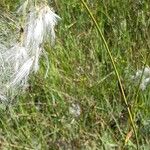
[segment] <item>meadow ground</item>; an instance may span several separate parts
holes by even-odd
[[[139,87],[140,78],[133,80],[132,76],[136,74],[137,70],[147,67],[150,63],[148,56],[150,51],[150,6],[148,0],[139,1],[129,0],[124,1],[118,0],[87,0],[86,3],[98,24],[101,34],[97,29],[95,24],[85,6],[80,0],[54,0],[51,4],[62,19],[57,26],[56,34],[57,36],[55,46],[51,48],[45,45],[46,50],[48,53],[50,64],[50,69],[48,73],[48,77],[44,78],[46,70],[46,65],[42,58],[39,72],[30,78],[29,87],[26,92],[21,94],[16,98],[18,102],[8,107],[1,105],[0,114],[0,149],[19,149],[32,149],[39,150],[43,149],[55,150],[59,149],[66,150],[123,150],[121,149],[132,150],[137,149],[137,145],[140,150],[150,150],[150,88],[147,86],[143,91]],[[11,0],[2,0],[3,5],[7,8],[13,9],[15,5],[15,1]],[[112,61],[110,58],[110,51],[112,55]]]

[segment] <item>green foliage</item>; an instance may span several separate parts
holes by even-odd
[[[128,118],[128,114],[123,100],[115,73],[103,43],[99,37],[96,29],[92,21],[88,15],[84,7],[80,1],[70,0],[55,0],[51,5],[55,8],[62,19],[57,28],[57,38],[55,47],[49,48],[46,44],[45,47],[49,55],[50,67],[47,78],[44,78],[46,67],[45,61],[41,60],[41,68],[38,74],[32,76],[28,87],[24,93],[17,97],[17,103],[6,108],[2,105],[0,111],[1,125],[0,123],[1,130],[0,145],[2,149],[55,149],[85,149],[89,150],[108,149],[136,149],[135,137],[133,133],[125,145],[124,144],[125,138],[132,129]],[[135,116],[135,122],[137,129],[140,149],[149,149],[150,141],[149,133],[150,119],[150,104],[149,100],[150,94],[150,87],[143,91],[139,91],[139,94],[136,98],[137,90],[137,85],[131,80],[131,76],[135,74],[136,70],[141,68],[144,64],[149,51],[149,43],[150,39],[148,34],[150,22],[149,15],[149,2],[145,0],[141,1],[120,1],[116,0],[108,1],[103,0],[95,1],[88,0],[87,4],[95,17],[101,29],[113,56],[118,71],[121,77],[122,82],[129,105],[130,107],[137,97],[136,109],[131,107]],[[81,114],[76,117],[71,114],[69,108],[75,103],[81,107]],[[13,9],[17,6],[14,1],[3,0],[1,5],[6,5],[7,9]],[[149,59],[146,65],[150,65]]]
[[[17,6],[19,2],[19,0],[1,0],[0,2],[0,6],[1,6],[6,9],[9,10],[14,10]]]

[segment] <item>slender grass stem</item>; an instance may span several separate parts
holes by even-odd
[[[148,60],[149,60],[150,52],[149,52],[146,57],[146,58],[142,72],[137,88],[135,95],[136,93],[135,98],[133,102],[132,107],[133,109],[134,107],[134,119],[135,117],[135,116],[137,109],[138,98],[140,90],[140,84],[141,84],[144,73],[144,71],[146,67]]]
[[[121,81],[120,76],[117,69],[116,65],[110,50],[106,41],[98,24],[92,13],[84,0],[81,0],[82,3],[86,9],[94,24],[97,29],[98,32],[100,37],[101,37],[102,40],[109,56],[113,67],[116,75],[117,77],[118,82],[121,90],[121,93],[123,97],[124,102],[126,106],[127,112],[128,110],[129,117],[131,124],[132,127],[135,135],[136,141],[136,145],[138,150],[139,148],[138,138],[137,135],[136,126],[134,122],[134,118],[132,114],[131,110],[128,104],[125,94]]]

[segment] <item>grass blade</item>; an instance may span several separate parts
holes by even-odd
[[[133,129],[135,135],[137,148],[138,150],[139,148],[137,133],[136,128],[133,117],[131,110],[129,107],[124,91],[121,81],[120,76],[118,72],[117,68],[115,64],[115,62],[112,55],[107,43],[98,24],[92,13],[87,5],[84,1],[85,0],[81,0],[82,3],[86,9],[94,24],[97,29],[98,32],[100,37],[101,38],[108,53],[109,57],[111,61],[111,63],[114,69],[115,73],[117,77],[118,82],[121,90],[121,93],[123,97],[124,102],[126,106],[126,108],[128,112],[130,121],[131,121],[131,125]]]

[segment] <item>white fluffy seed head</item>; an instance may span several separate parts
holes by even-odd
[[[39,7],[31,7],[30,13],[26,13],[26,18],[23,26],[24,30],[23,34],[22,35],[22,39],[19,43],[16,39],[16,42],[10,47],[6,47],[1,41],[0,44],[0,99],[3,100],[8,99],[13,97],[11,96],[18,92],[17,91],[18,89],[26,87],[28,81],[29,75],[33,72],[37,72],[39,68],[39,60],[41,55],[46,53],[44,52],[43,45],[45,41],[49,37],[51,37],[51,43],[53,43],[55,39],[55,35],[54,28],[60,18],[60,17],[53,12],[52,11],[46,4],[45,6]],[[24,3],[24,5],[20,8],[19,12],[23,9],[25,12],[28,3]],[[12,93],[13,94],[8,94],[8,93]]]
[[[134,81],[139,81],[142,76],[142,79],[140,85],[140,89],[144,91],[148,86],[150,83],[150,68],[149,67],[145,67],[143,71],[142,69],[137,71],[135,75],[136,76],[134,76],[131,78],[136,80]]]
[[[51,37],[51,42],[53,43],[55,39],[55,35],[54,28],[57,23],[57,21],[61,18],[53,12],[51,10],[48,6],[44,6],[44,7],[31,10],[31,11],[28,18],[27,17],[27,22],[25,27],[24,42],[25,42],[24,44],[28,46],[29,45],[30,47],[31,43],[37,44],[37,45],[42,43],[45,37],[46,39],[47,35],[49,37]],[[38,10],[38,14],[37,12]]]

